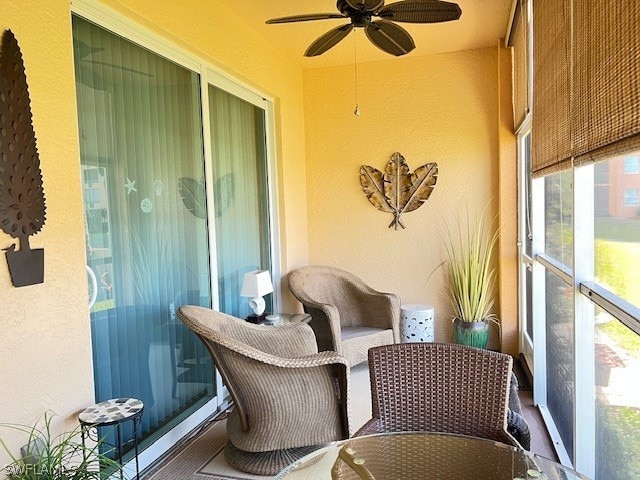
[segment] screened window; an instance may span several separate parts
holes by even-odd
[[[533,2],[533,41],[532,172],[534,178],[534,297],[534,314],[535,332],[544,337],[543,355],[535,355],[535,384],[546,386],[546,391],[534,391],[535,402],[541,406],[561,462],[572,465],[593,480],[617,480],[637,478],[640,470],[640,404],[638,351],[640,326],[638,259],[640,222],[640,98],[637,93],[640,40],[640,3],[601,1],[558,0]]]
[[[594,247],[595,279],[597,283],[611,292],[636,306],[640,307],[640,272],[637,267],[640,263],[640,223],[633,211],[631,217],[623,207],[640,205],[639,189],[625,189],[623,204],[609,202],[608,198],[614,193],[617,182],[609,180],[606,195],[596,196],[594,206]],[[616,157],[595,166],[602,169],[601,165],[606,166],[605,170],[613,177],[621,170],[628,157]]]
[[[572,266],[573,229],[572,223],[573,207],[573,199],[571,186],[572,180],[572,174],[570,169],[545,177],[545,254],[563,265]]]
[[[595,339],[595,447],[596,456],[595,461],[596,479],[621,480],[636,478],[640,469],[640,406],[638,402],[640,395],[640,336],[614,317],[596,306],[594,319]]]

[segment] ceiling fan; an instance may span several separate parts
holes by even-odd
[[[436,23],[457,20],[461,15],[461,10],[458,4],[440,0],[405,0],[392,3],[386,6],[384,0],[338,0],[336,5],[339,13],[326,13],[295,15],[267,20],[267,24],[287,23],[331,19],[350,19],[350,23],[334,28],[323,35],[313,42],[305,52],[305,56],[310,57],[321,55],[341,41],[356,27],[364,28],[367,36],[372,43],[385,52],[397,56],[404,55],[415,48],[414,42],[408,31],[393,22],[422,23]],[[379,20],[372,19],[379,16]]]

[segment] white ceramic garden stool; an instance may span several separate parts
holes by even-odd
[[[434,342],[434,322],[435,308],[429,305],[413,304],[401,305],[401,317],[400,326],[401,340],[403,343],[416,342]]]

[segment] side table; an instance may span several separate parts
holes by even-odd
[[[434,308],[428,305],[412,304],[406,304],[401,306],[401,317],[400,326],[401,340],[403,343],[412,342],[434,342]]]
[[[116,443],[115,447],[120,465],[120,479],[124,478],[123,474],[124,466],[122,458],[123,450],[123,446],[121,428],[123,422],[131,420],[133,423],[133,440],[136,470],[136,480],[139,480],[138,447],[137,438],[140,427],[143,410],[144,406],[142,401],[134,398],[117,398],[98,403],[83,410],[79,415],[79,421],[81,426],[82,442],[84,446],[85,439],[90,437],[91,429],[95,428],[97,433],[97,427],[114,426],[116,435]],[[96,438],[92,438],[92,440],[98,441],[96,432]]]

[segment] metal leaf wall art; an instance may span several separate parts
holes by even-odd
[[[363,165],[360,170],[360,180],[363,190],[371,204],[381,211],[394,214],[394,218],[389,227],[397,230],[399,226],[405,228],[400,219],[403,213],[410,212],[420,207],[430,196],[436,184],[438,175],[438,168],[437,163],[428,163],[411,172],[405,158],[397,152],[392,155],[386,166],[384,173],[371,166]]]
[[[44,225],[46,218],[46,210],[41,171],[30,107],[30,101],[22,56],[16,37],[8,30],[3,33],[0,54],[0,228],[10,236],[19,240],[19,251],[14,243],[6,248],[6,256],[13,285],[19,287],[43,282],[44,268],[44,249],[30,249],[29,237],[39,232]]]

